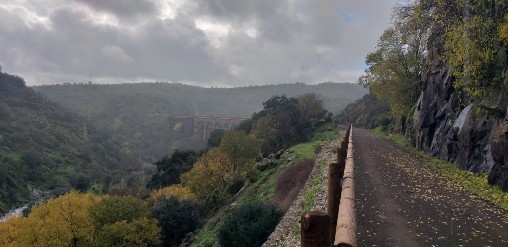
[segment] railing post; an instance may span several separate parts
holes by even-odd
[[[341,166],[341,163],[344,164],[344,162],[337,163],[333,163],[329,164],[328,171],[328,175],[327,208],[327,212],[331,219],[330,226],[330,241],[333,242],[335,235],[335,231],[337,223],[338,214],[341,192],[340,180],[342,176],[344,169],[344,165]]]
[[[301,247],[329,247],[331,242],[330,241],[330,217],[328,214],[321,212],[311,211],[303,214],[301,218]]]

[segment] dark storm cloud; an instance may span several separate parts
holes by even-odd
[[[179,81],[203,85],[237,85],[293,82],[354,81],[361,72],[364,56],[374,48],[377,38],[388,24],[392,1],[338,1],[326,0],[318,1],[298,0],[276,1],[204,0],[190,1],[180,0],[158,1],[136,0],[120,1],[78,0],[34,0],[21,4],[16,0],[7,0],[0,4],[0,63],[5,71],[25,76],[29,84],[87,81],[90,76],[101,82],[129,82],[142,80]]]

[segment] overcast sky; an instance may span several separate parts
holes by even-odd
[[[179,82],[205,86],[237,86],[302,82],[310,84],[327,81],[342,82],[354,82],[365,68],[364,58],[368,51],[372,51],[382,31],[390,25],[391,9],[397,0],[163,0],[1,0],[0,5],[0,64],[5,72],[23,76],[29,85],[88,81],[91,75],[93,82],[112,83],[151,81]]]

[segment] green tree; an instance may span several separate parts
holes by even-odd
[[[105,225],[99,233],[97,238],[98,246],[109,246],[122,247],[141,246],[139,247],[154,246],[160,244],[160,229],[157,225],[157,221],[155,219],[142,217],[142,218],[133,219],[130,223],[125,220],[118,221],[112,224]]]
[[[223,137],[226,133],[226,130],[220,129],[214,129],[210,134],[210,136],[208,140],[208,146],[211,147],[215,147],[219,146]]]
[[[101,201],[90,208],[90,214],[92,221],[96,227],[100,228],[105,225],[114,223],[118,221],[125,220],[129,222],[135,219],[145,217],[150,217],[150,209],[140,200],[134,197],[130,196],[106,196]]]
[[[314,123],[316,122],[325,116],[326,112],[324,108],[324,104],[322,100],[320,100],[316,94],[304,94],[304,95],[297,97],[298,104],[300,107],[302,111],[302,117],[304,121]]]
[[[503,19],[508,12],[508,2],[504,0],[478,0],[470,1],[448,0],[435,0],[433,11],[433,16],[444,30],[445,34],[444,51],[443,58],[455,76],[454,87],[459,90],[478,99],[484,99],[489,96],[489,92],[497,90],[502,82],[502,71],[506,65],[506,50],[501,48],[502,36],[497,35],[505,19]]]
[[[243,132],[237,131],[228,131],[222,139],[221,143],[219,148],[228,155],[229,158],[233,165],[232,172],[239,172],[244,171],[250,168],[254,165],[256,157],[260,154],[260,144],[258,140],[252,136],[247,135]]]
[[[302,110],[296,98],[289,98],[284,95],[280,96],[276,95],[263,103],[264,109],[257,113],[253,114],[254,125],[251,132],[258,139],[263,140],[263,153],[265,154],[276,151],[282,148],[286,148],[299,141],[304,141],[307,137],[306,135],[309,131],[310,127],[309,123],[305,122],[303,117]]]
[[[177,246],[184,238],[187,233],[195,231],[201,224],[204,216],[204,210],[199,204],[191,200],[180,200],[175,197],[163,197],[158,199],[152,209],[153,215],[158,219],[162,232],[163,246]]]
[[[418,98],[423,65],[426,54],[426,44],[430,34],[431,20],[427,14],[419,10],[417,3],[406,6],[399,6],[395,8],[393,16],[394,20],[394,26],[386,29],[378,41],[377,48],[374,52],[368,54],[366,60],[368,68],[359,80],[361,84],[369,88],[378,98],[387,100],[390,103],[392,114],[397,117],[408,116],[412,108],[415,104]]]
[[[31,168],[35,168],[39,166],[44,162],[43,155],[38,151],[33,148],[29,148],[28,150],[24,151],[21,157],[21,160]]]
[[[243,131],[245,133],[251,133],[252,128],[253,128],[254,121],[252,118],[250,119],[245,120],[238,124],[235,128],[235,130],[239,131]]]
[[[153,189],[165,187],[170,185],[177,184],[181,183],[180,179],[180,175],[190,170],[196,161],[197,159],[197,154],[192,151],[183,151],[178,149],[170,156],[172,157],[165,156],[160,160],[155,163],[157,169],[157,173],[153,175],[150,181],[147,185],[147,187]]]
[[[287,148],[291,145],[297,142],[299,134],[297,131],[297,127],[293,125],[291,119],[290,112],[282,112],[274,114],[260,118],[256,121],[253,129],[252,134],[258,139],[263,140],[262,150],[265,155],[271,152],[274,152],[283,148]]]
[[[101,201],[90,208],[90,217],[96,232],[96,238],[95,242],[96,246],[145,246],[160,244],[160,230],[157,224],[157,221],[153,219],[149,207],[140,200],[131,196],[110,196],[102,199]]]
[[[277,210],[274,206],[261,203],[262,202],[253,202],[239,206],[234,209],[231,213],[225,220],[223,224],[219,229],[219,242],[222,247],[234,247],[238,246],[251,247],[257,247],[262,245],[276,226],[282,216],[281,212]]]

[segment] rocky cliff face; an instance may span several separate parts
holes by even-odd
[[[508,77],[506,77],[503,89],[495,93],[495,98],[488,99],[488,102],[480,102],[461,95],[453,87],[453,77],[444,64],[439,59],[439,55],[443,53],[439,35],[433,35],[430,40],[429,53],[424,70],[422,90],[414,115],[412,126],[405,126],[406,133],[413,137],[417,147],[441,158],[459,164],[461,168],[478,173],[486,173],[490,183],[499,185],[504,191],[508,191],[508,91],[506,87],[508,83]]]

